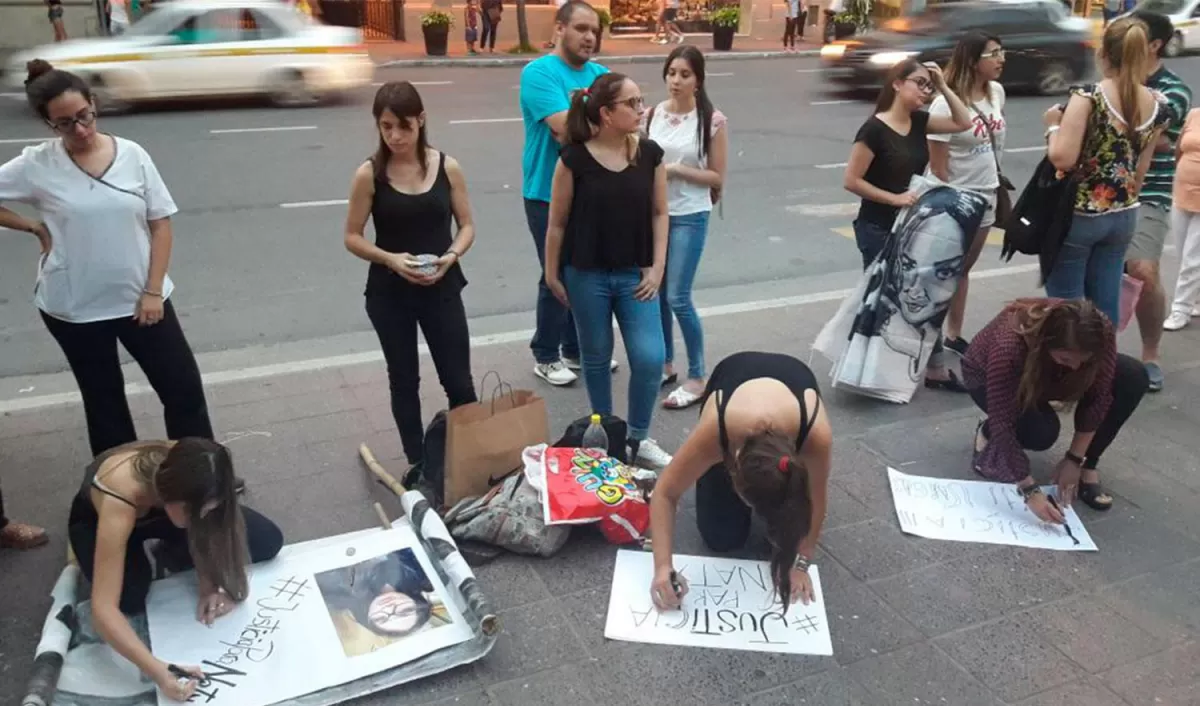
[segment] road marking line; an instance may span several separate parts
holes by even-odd
[[[717,73],[707,73],[707,76],[712,77],[731,77],[735,75],[733,72],[723,72]]]
[[[211,386],[363,364],[384,362],[382,351],[373,350],[360,353],[340,355],[215,372],[202,375],[203,384]],[[855,288],[823,291],[810,294],[714,306],[700,309],[699,315],[706,318],[843,300],[853,292]],[[20,399],[0,400],[0,415],[80,402],[80,393],[70,392]],[[533,333],[531,329],[471,337],[471,348],[478,348],[527,341]],[[976,280],[1000,277],[1038,271],[1040,266],[1036,263],[974,271],[971,277]],[[126,395],[132,395],[153,392],[147,383],[132,383],[125,386]],[[422,343],[418,350],[423,354],[428,354],[428,347]]]
[[[279,207],[285,209],[291,209],[347,205],[349,203],[347,199],[335,199],[333,200],[310,201],[296,202],[291,202],[280,204]]]
[[[820,68],[816,68],[814,69],[797,69],[796,72],[799,73],[818,73],[824,70]]]
[[[815,169],[831,169],[842,168],[846,167],[848,163],[831,163],[827,164],[823,164],[813,165]]]
[[[518,117],[516,118],[501,118],[479,119],[475,119],[453,120],[449,121],[449,125],[470,124],[479,124],[502,123],[518,122],[522,121],[522,118]]]
[[[0,144],[34,144],[44,142],[52,138],[27,138],[15,139],[0,139]]]
[[[437,81],[410,81],[409,83],[414,86],[437,86],[452,85],[454,82],[450,80],[441,80]],[[381,87],[385,82],[372,82],[371,87]]]
[[[839,100],[815,101],[810,103],[810,105],[815,106],[833,105],[857,103],[858,101],[850,99],[841,99]]]
[[[1047,149],[1045,145],[1040,146],[1013,148],[1005,148],[1005,153],[1039,152],[1044,151]]]
[[[271,132],[305,131],[312,130],[316,130],[318,126],[312,125],[306,125],[304,126],[280,126],[249,128],[221,129],[215,129],[209,130],[210,134],[233,134],[248,133]]]

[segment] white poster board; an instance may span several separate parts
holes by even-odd
[[[1097,547],[1073,508],[1064,508],[1066,521],[1075,539],[1061,526],[1041,522],[1026,506],[1011,484],[980,481],[957,480],[908,475],[889,467],[888,474],[897,515],[901,529],[906,533],[932,539],[1007,545],[1068,551],[1097,551]],[[1057,491],[1054,487],[1045,487],[1048,495]]]
[[[196,582],[193,572],[154,582],[147,604],[149,632],[156,656],[173,664],[199,666],[206,674],[191,702],[221,706],[265,706],[377,673],[470,639],[472,634],[452,593],[443,586],[410,527],[398,525],[392,529],[333,538],[319,547],[281,553],[275,560],[250,568],[250,598],[208,628],[195,620]],[[174,704],[159,693],[159,706]]]
[[[661,612],[654,607],[649,593],[653,575],[653,556],[650,552],[622,550],[617,554],[605,632],[607,638],[625,641],[682,646],[797,654],[832,655],[833,651],[817,566],[810,567],[816,601],[807,605],[796,602],[783,611],[776,595],[767,562],[681,555],[674,556],[676,570],[688,581],[689,589],[680,610]]]

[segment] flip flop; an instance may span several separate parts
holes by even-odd
[[[0,548],[23,550],[31,549],[45,544],[49,541],[46,531],[42,528],[27,524],[14,522],[9,522],[0,532]]]
[[[663,408],[677,410],[684,409],[697,403],[701,399],[702,395],[693,393],[681,385],[673,390],[663,402]]]

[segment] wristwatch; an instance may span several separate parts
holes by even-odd
[[[1018,494],[1026,501],[1033,496],[1043,492],[1041,488],[1038,484],[1035,483],[1028,486],[1022,487],[1018,485],[1016,489]]]
[[[1084,458],[1068,450],[1065,454],[1065,458],[1075,464],[1082,466],[1084,462]]]
[[[792,569],[801,571],[807,573],[810,566],[815,564],[798,552],[792,564]]]

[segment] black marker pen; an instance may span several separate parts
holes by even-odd
[[[174,664],[168,664],[168,672],[179,679],[186,680],[195,680],[199,678],[195,675],[186,671]]]
[[[1080,541],[1074,536],[1070,527],[1065,518],[1065,512],[1063,512],[1064,517],[1063,526],[1066,533],[1072,540],[1075,545],[1079,545]],[[1046,494],[1048,495],[1046,496],[1053,507],[1062,511],[1057,501],[1053,495]]]
[[[677,572],[673,570],[671,571],[669,579],[673,590],[677,598],[682,598],[683,589],[681,583],[679,582]]]

